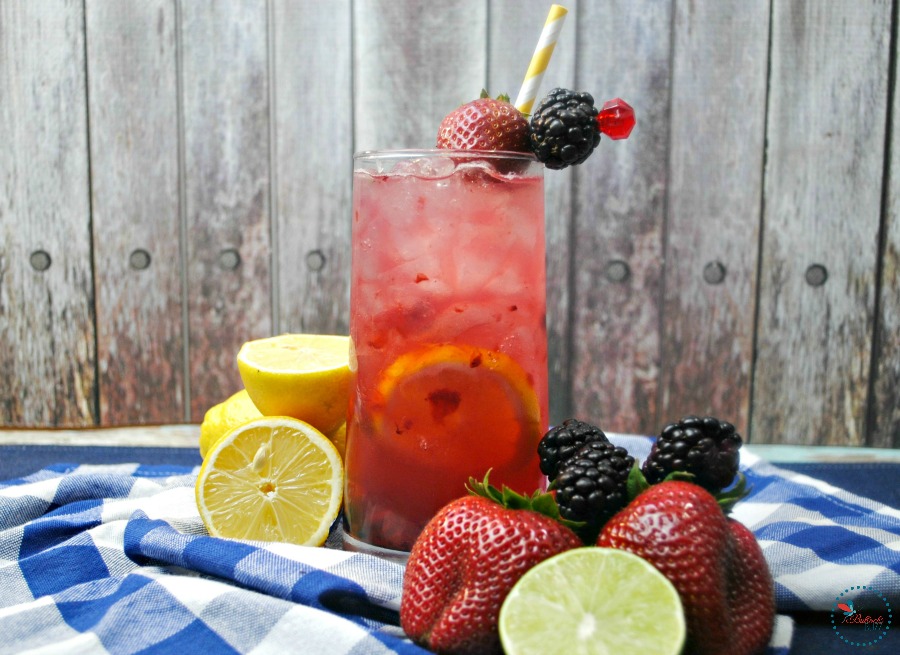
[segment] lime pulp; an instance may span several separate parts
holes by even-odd
[[[677,592],[669,580],[647,561],[626,551],[599,547],[585,547],[567,551],[545,560],[528,571],[514,586],[503,603],[499,618],[499,634],[506,655],[678,655],[684,646],[686,630],[683,608]]]

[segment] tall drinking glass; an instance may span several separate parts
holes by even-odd
[[[483,478],[489,469],[491,483],[531,494],[542,482],[536,447],[548,423],[543,166],[528,154],[437,150],[368,152],[356,155],[353,185],[352,262],[350,329],[352,379],[346,450],[345,545],[350,548],[390,555],[409,550],[426,523],[443,505],[465,494],[468,477]]]

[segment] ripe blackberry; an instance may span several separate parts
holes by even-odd
[[[635,460],[625,449],[608,442],[595,441],[582,446],[573,457],[564,462],[560,468],[555,484],[557,501],[562,517],[573,521],[584,521],[587,525],[578,532],[587,543],[591,543],[604,523],[617,512],[626,506],[628,500],[627,481]]]
[[[538,452],[540,459],[540,469],[548,478],[551,483],[555,480],[560,466],[583,446],[587,443],[598,441],[608,443],[607,437],[599,427],[572,418],[566,420],[560,425],[550,429],[543,437],[538,445]]]
[[[597,123],[598,110],[594,105],[594,99],[589,93],[573,91],[556,87],[539,104],[531,119],[529,141],[532,149],[538,159],[551,169],[559,169],[582,163],[593,151],[600,141],[600,133]]]
[[[742,439],[732,424],[713,417],[688,416],[675,423],[667,425],[662,431],[641,469],[650,484],[659,483],[672,472],[681,471],[694,474],[696,483],[715,494],[731,484],[738,472],[739,450],[742,445]]]

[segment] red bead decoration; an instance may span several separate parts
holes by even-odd
[[[627,139],[636,123],[633,107],[619,97],[605,102],[597,116],[598,130],[613,140]]]

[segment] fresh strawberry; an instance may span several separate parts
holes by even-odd
[[[528,569],[551,556],[582,545],[575,533],[558,520],[558,510],[552,496],[538,491],[530,497],[521,496],[504,487],[502,492],[489,485],[486,477],[484,483],[470,482],[473,494],[450,502],[430,521],[413,546],[404,577],[400,616],[402,628],[411,639],[442,655],[476,655],[502,653],[497,626],[500,608],[510,589]]]
[[[697,655],[747,655],[764,652],[771,636],[775,611],[773,583],[761,550],[752,533],[743,525],[727,517],[713,496],[697,484],[683,481],[665,481],[651,487],[639,495],[603,527],[596,545],[625,549],[647,559],[669,579],[679,592],[685,612],[688,631],[688,641],[685,651]]]
[[[509,103],[509,96],[500,96],[496,100],[487,96],[487,92],[483,91],[480,98],[463,105],[448,114],[441,123],[437,139],[437,148],[469,150],[530,152],[528,138],[529,126],[525,116]]]

